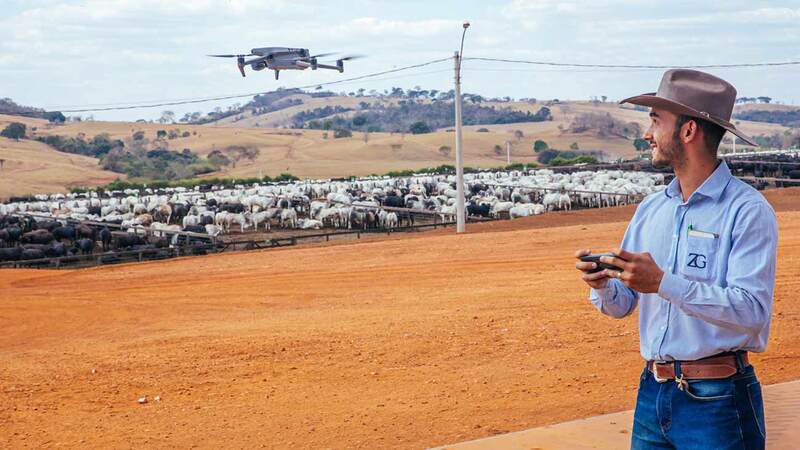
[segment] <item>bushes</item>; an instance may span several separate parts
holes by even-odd
[[[596,157],[574,151],[561,151],[552,149],[540,151],[537,158],[538,162],[555,166],[570,165],[581,163],[596,164],[598,161]]]
[[[0,136],[8,138],[17,140],[25,138],[26,134],[26,125],[22,123],[16,122],[12,122],[7,126],[0,132]]]
[[[418,121],[414,123],[409,127],[409,131],[413,134],[425,134],[431,132],[431,128],[423,121]]]
[[[343,138],[352,137],[352,133],[350,130],[344,129],[336,129],[334,132],[334,138]]]

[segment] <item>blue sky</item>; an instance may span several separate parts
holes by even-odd
[[[49,108],[213,96],[262,91],[325,82],[451,56],[459,43],[463,19],[473,23],[467,34],[464,55],[583,63],[685,65],[800,60],[800,1],[670,1],[607,0],[400,1],[208,0],[179,1],[139,0],[1,0],[4,14],[0,22],[0,97],[10,97],[19,103]],[[661,70],[578,70],[464,61],[463,91],[492,96],[580,99],[603,95],[614,99],[656,89]],[[208,58],[204,54],[246,52],[252,47],[273,45],[309,48],[313,52],[339,51],[369,56],[347,64],[345,74],[326,71],[283,72],[278,83],[265,71],[241,79],[233,61]],[[800,66],[711,70],[734,84],[743,96],[769,96],[789,104],[800,104]],[[441,90],[452,89],[452,64],[444,63],[377,80],[331,86],[335,92],[419,86]],[[95,119],[127,120],[158,117],[161,109],[95,113]],[[199,110],[205,112],[233,101],[171,108],[178,113]]]

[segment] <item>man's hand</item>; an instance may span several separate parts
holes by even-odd
[[[591,262],[586,262],[580,261],[581,257],[591,254],[590,249],[583,249],[576,252],[575,257],[579,260],[576,264],[577,269],[583,272],[582,279],[591,287],[595,289],[601,289],[607,287],[608,277],[604,270],[594,273],[588,273],[588,271],[595,269],[597,265]]]
[[[618,278],[628,287],[640,293],[657,293],[663,277],[664,273],[655,262],[650,254],[646,252],[642,253],[634,253],[628,252],[620,248],[612,250],[612,253],[619,257],[601,257],[601,262],[614,265],[623,269],[622,272],[606,269],[599,273],[604,273],[607,277]]]

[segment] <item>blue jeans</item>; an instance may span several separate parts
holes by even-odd
[[[765,449],[765,429],[761,386],[751,365],[731,377],[718,380],[688,380],[688,389],[679,390],[675,379],[660,384],[646,367],[641,375],[633,426],[631,448],[635,450],[657,449],[702,450],[732,449],[742,450]]]

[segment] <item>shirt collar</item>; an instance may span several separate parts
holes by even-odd
[[[692,195],[702,195],[717,200],[721,195],[728,183],[732,177],[730,170],[723,159],[718,164],[716,169],[711,174]],[[672,198],[681,194],[679,180],[675,176],[664,192],[667,197]]]

